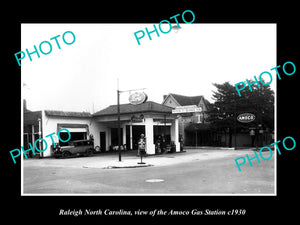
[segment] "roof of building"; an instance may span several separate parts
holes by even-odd
[[[197,107],[202,99],[203,99],[203,101],[208,109],[211,105],[209,101],[205,99],[203,95],[195,96],[188,96],[180,95],[172,93],[170,93],[164,97],[164,99],[163,104],[164,104],[168,96],[172,96],[177,102],[180,106],[195,105],[197,105]]]
[[[155,102],[149,101],[146,102],[138,105],[126,104],[121,104],[120,107],[120,114],[126,114],[151,112],[162,113],[172,113],[172,108],[168,106],[160,104]],[[93,116],[99,116],[112,115],[116,115],[117,113],[117,105],[110,105],[110,106],[104,109],[93,114]]]
[[[45,110],[45,114],[48,116],[55,116],[72,117],[92,117],[92,115],[88,112],[74,112],[66,111],[50,110]]]
[[[202,95],[198,96],[186,96],[170,93],[181,106],[192,105],[198,105],[200,101],[203,97]]]

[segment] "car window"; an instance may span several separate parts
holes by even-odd
[[[73,142],[69,142],[69,145],[72,146],[79,146],[92,145],[92,142],[90,141],[77,141]]]

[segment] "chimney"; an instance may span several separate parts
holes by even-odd
[[[27,112],[28,111],[27,106],[27,104],[26,99],[23,99],[23,112]]]
[[[163,95],[163,102],[167,97],[169,95]]]

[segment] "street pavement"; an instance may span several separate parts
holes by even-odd
[[[212,195],[251,194],[258,195],[263,194],[274,195],[274,157],[269,160],[261,160],[260,165],[256,160],[252,160],[253,167],[250,167],[248,162],[241,166],[241,173],[237,168],[234,159],[249,154],[249,157],[254,155],[252,150],[189,149],[182,153],[175,153],[144,157],[143,160],[144,164],[138,164],[140,158],[136,156],[136,152],[122,152],[122,161],[119,163],[118,153],[113,153],[97,154],[90,157],[77,157],[65,159],[43,158],[45,159],[29,159],[23,160],[23,194],[52,194],[56,195],[81,194],[99,195],[106,194],[110,195],[114,194],[121,195],[146,195],[150,194],[157,195],[203,195],[208,194]],[[267,159],[270,152],[263,152]]]

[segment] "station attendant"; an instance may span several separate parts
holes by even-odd
[[[142,135],[141,133],[140,138],[138,142],[138,156],[140,156],[140,154],[145,154],[146,152],[146,141],[143,133]]]

